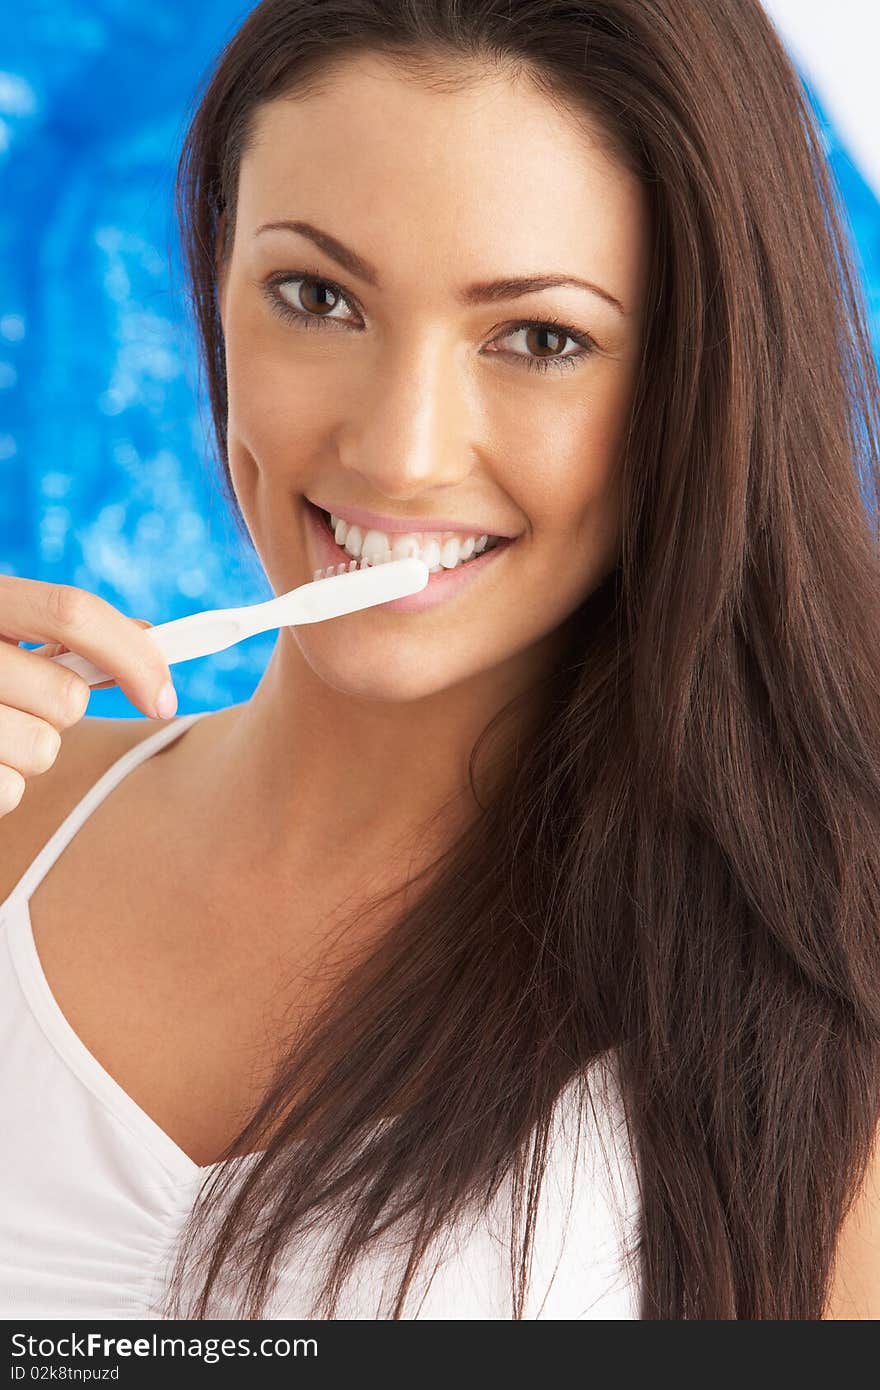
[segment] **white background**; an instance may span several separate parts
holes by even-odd
[[[762,0],[794,61],[815,91],[847,152],[880,198],[880,0]]]

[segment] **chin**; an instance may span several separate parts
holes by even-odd
[[[388,703],[407,704],[441,694],[474,673],[452,669],[447,653],[440,653],[436,663],[424,658],[415,661],[405,642],[395,643],[398,649],[394,656],[376,646],[370,647],[367,642],[326,641],[316,633],[321,623],[287,630],[298,649],[299,655],[322,684],[352,699]],[[332,620],[337,624],[343,620]]]

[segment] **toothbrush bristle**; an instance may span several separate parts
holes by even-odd
[[[391,550],[387,549],[383,556],[375,560],[365,556],[353,558],[348,562],[342,562],[337,565],[332,565],[322,569],[316,569],[313,573],[313,583],[325,578],[334,577],[338,575],[387,563],[393,558]]]

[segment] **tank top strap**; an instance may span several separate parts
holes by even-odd
[[[69,813],[36,856],[6,900],[7,904],[18,898],[27,901],[79,829],[89,816],[130,771],[185,732],[191,725],[209,711],[199,711],[170,721],[140,741],[115,761],[87,791]]]

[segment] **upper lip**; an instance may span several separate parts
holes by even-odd
[[[315,506],[360,527],[390,533],[457,532],[477,536],[485,534],[502,538],[513,539],[510,535],[501,531],[494,531],[487,527],[479,524],[444,518],[430,517],[394,517],[372,512],[363,508],[349,505],[339,506],[308,499]]]

